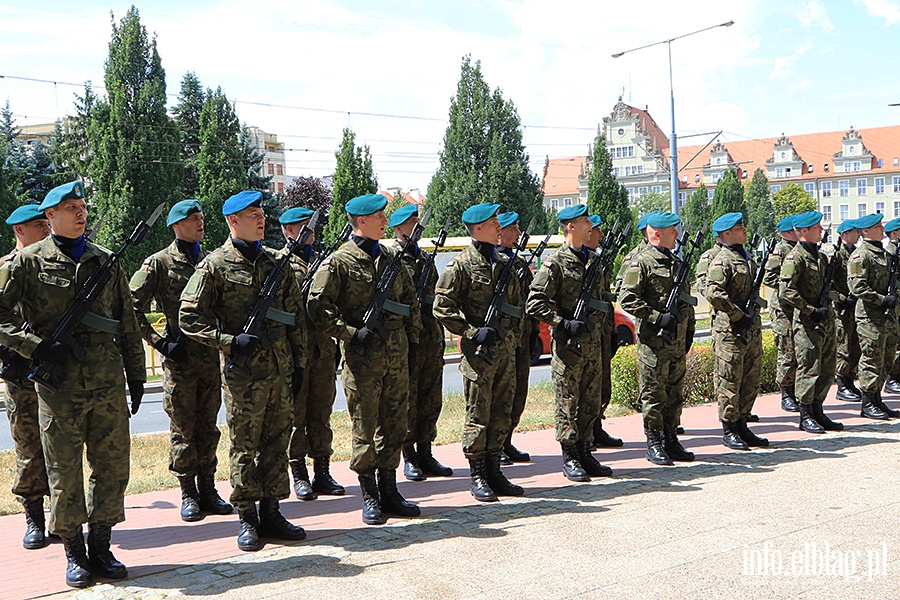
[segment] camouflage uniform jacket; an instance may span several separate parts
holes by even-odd
[[[896,309],[889,311],[886,316],[882,303],[888,292],[890,276],[890,256],[880,243],[865,240],[852,254],[847,266],[850,292],[860,300],[856,304],[855,313],[857,320],[862,320],[879,325],[897,317],[892,316]]]
[[[253,263],[245,258],[229,238],[223,245],[212,252],[197,267],[182,294],[179,321],[182,331],[194,340],[217,349],[224,355],[230,354],[233,338],[240,333],[258,298],[259,292],[277,259],[273,250],[261,246]],[[304,367],[306,359],[306,328],[299,288],[294,278],[286,277],[272,306],[279,313],[272,313],[262,334],[267,340],[256,348],[250,359],[249,366],[254,380],[268,379],[275,369],[284,377],[290,376],[296,368]]]
[[[436,267],[431,273],[429,281],[425,283],[424,299],[420,314],[421,321],[423,329],[420,333],[420,343],[430,343],[443,345],[443,329],[435,317],[433,311],[433,307],[435,295],[435,289],[438,277]],[[427,259],[426,254],[420,250],[417,256],[404,251],[401,260],[416,290],[417,295],[422,273]],[[398,252],[402,252],[402,244],[396,239],[391,246]]]
[[[54,329],[73,302],[80,288],[91,274],[112,253],[86,239],[83,254],[77,264],[59,249],[50,236],[19,251],[6,269],[0,271],[0,342],[28,358],[42,340],[50,338]],[[91,314],[110,320],[106,326],[116,329],[115,333],[105,332],[83,324],[75,329],[81,348],[72,348],[63,363],[54,368],[55,384],[59,390],[91,390],[125,384],[122,380],[123,370],[128,381],[146,381],[145,357],[127,281],[119,263],[112,270],[112,278],[89,308]],[[27,331],[23,330],[24,321],[29,326]]]
[[[307,327],[307,356],[313,357],[313,348],[316,348],[320,357],[330,356],[334,356],[336,352],[336,343],[331,337],[323,333],[317,329],[309,318],[308,312],[305,310],[307,297],[301,299]],[[289,265],[298,286],[301,286],[308,273],[309,265],[303,257],[293,254],[289,260]],[[287,247],[276,252],[276,256],[281,259],[287,251]]]
[[[850,257],[856,248],[852,246],[847,246],[840,241],[835,244],[830,246],[827,253],[833,255],[835,262],[835,266],[832,284],[832,291],[837,295],[836,302],[844,302],[850,294],[848,275],[848,265]]]
[[[779,309],[781,304],[778,292],[780,288],[780,278],[781,268],[785,258],[792,250],[797,243],[782,239],[777,242],[764,267],[765,273],[763,280],[765,286],[775,289],[776,293],[772,295],[770,302],[771,308]],[[790,311],[790,306],[787,310]]]
[[[821,248],[814,256],[803,244],[798,242],[784,258],[784,262],[781,268],[779,300],[782,305],[786,305],[792,308],[800,314],[808,317],[818,305],[824,285],[829,258],[825,251]]]
[[[376,260],[352,241],[344,244],[324,261],[314,277],[307,304],[310,319],[321,332],[346,343],[350,342],[357,329],[363,327],[363,319],[385,269],[398,250],[380,243]],[[390,301],[409,306],[409,315],[394,314],[385,308],[380,317],[388,330],[405,329],[408,343],[418,344],[422,324],[418,307],[414,284],[405,267],[396,280],[389,296]]]
[[[620,292],[624,276],[630,265],[643,251],[649,247],[649,244],[646,239],[641,239],[641,241],[624,257],[614,283],[614,291],[616,296],[618,296]]]
[[[696,283],[698,293],[705,297],[706,295],[708,268],[722,247],[716,242],[712,247],[703,253],[700,257],[696,267]]]
[[[155,299],[158,310],[164,314],[167,326],[166,335],[173,341],[179,336],[178,317],[182,291],[195,270],[195,266],[178,246],[174,240],[169,246],[145,259],[141,267],[133,276],[130,285],[136,311],[136,316],[144,339],[152,346],[158,343],[162,336],[150,325],[145,313],[149,308],[150,301]],[[202,261],[209,253],[201,248],[198,254],[198,263]]]
[[[523,296],[523,305],[535,275],[530,266],[526,266],[525,260],[521,255],[517,255],[514,262],[514,268],[517,273],[522,273],[519,279],[521,292]],[[522,347],[527,349],[530,342],[531,334],[539,335],[540,325],[540,321],[526,314],[521,320],[522,332]],[[498,246],[498,249],[502,248]]]
[[[493,265],[476,249],[473,242],[449,263],[437,282],[434,314],[450,332],[471,340],[479,327],[483,326],[485,317],[492,300],[496,282],[509,258],[503,253],[495,250]],[[520,313],[519,317],[507,315],[500,321],[509,323],[512,327],[504,327],[504,335],[514,337],[513,346],[518,347],[521,342],[521,327],[520,320],[524,315],[522,308],[522,295],[518,278],[513,275],[506,296],[506,303],[512,309],[507,312]]]
[[[718,250],[709,267],[705,293],[713,311],[713,327],[716,332],[731,332],[731,324],[742,318],[750,296],[754,291],[752,286],[758,267],[745,251],[742,253],[728,246],[717,244]],[[753,323],[754,327],[762,326],[758,312]]]
[[[583,282],[589,268],[601,259],[596,253],[588,250],[586,263],[582,263],[581,252],[564,243],[560,248],[544,261],[535,277],[529,292],[526,308],[528,314],[556,328],[562,323],[563,319],[573,319],[576,306],[581,294]],[[603,288],[603,277],[601,275],[592,291],[592,297],[586,321],[593,324],[590,334],[582,337],[589,338],[594,343],[599,343],[602,328],[597,326],[602,314],[611,312],[610,295]]]

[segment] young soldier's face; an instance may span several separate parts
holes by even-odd
[[[818,243],[822,241],[823,229],[820,223],[818,223],[813,226],[808,228],[802,228],[798,230],[800,239],[805,242],[810,243]],[[883,236],[883,225],[882,227],[882,238]]]
[[[500,230],[500,240],[499,245],[509,248],[513,247],[513,245],[517,243],[521,236],[521,230],[517,222],[510,225]]]
[[[265,231],[265,215],[262,207],[255,207],[251,206],[242,210],[237,213],[228,216],[229,228],[233,237],[249,242],[255,242],[263,239]]]
[[[590,239],[591,233],[593,228],[593,224],[587,215],[583,215],[570,221],[567,225],[567,231],[571,234],[573,242],[573,247],[578,248],[582,245],[587,245]]]
[[[884,236],[884,231],[885,227],[881,222],[871,227],[862,229],[862,233],[863,237],[867,240],[876,241],[881,241]]]
[[[493,244],[498,244],[501,228],[497,217],[495,216],[481,223],[474,225],[472,231],[472,238],[478,241]]]
[[[287,241],[297,239],[304,226],[308,225],[309,219],[295,223],[288,224],[282,226],[282,231]],[[306,244],[312,244],[315,240],[315,232],[313,229],[306,241]]]
[[[172,227],[175,234],[176,238],[190,243],[201,242],[204,236],[204,217],[202,212],[196,212],[173,224]]]
[[[656,229],[648,225],[647,229],[650,242],[655,245],[671,250],[675,248],[677,237],[678,239],[678,231],[676,226],[674,226]]]
[[[16,237],[20,240],[24,247],[42,240],[50,234],[50,223],[48,219],[39,218],[15,226]]]
[[[405,241],[405,238],[411,236],[415,227],[419,222],[418,216],[413,215],[402,223],[393,228],[397,238],[402,241]]]
[[[737,244],[746,244],[747,240],[747,229],[743,224],[739,224],[726,231],[720,233],[720,235],[724,244],[728,245]]]
[[[362,215],[357,218],[357,234],[369,239],[378,240],[382,239],[388,222],[383,210],[367,215]]]
[[[603,234],[599,226],[591,230],[591,233],[588,241],[585,245],[589,248],[593,250],[599,247],[601,241],[603,237]]]
[[[841,238],[844,243],[848,245],[855,245],[859,241],[860,237],[860,231],[857,229],[852,229],[852,230],[845,232],[841,234]],[[900,229],[896,232],[892,232],[889,236],[893,236],[895,233],[900,234]],[[892,241],[895,237],[891,237]]]
[[[49,220],[52,231],[57,235],[68,238],[77,238],[84,234],[86,223],[86,218],[88,213],[86,202],[82,199],[70,199],[59,203],[57,206],[46,210],[46,214]]]

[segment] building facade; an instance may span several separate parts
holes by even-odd
[[[285,147],[283,142],[279,142],[276,134],[268,133],[257,127],[247,127],[252,143],[264,157],[262,167],[262,175],[272,177],[270,184],[270,191],[274,193],[282,193],[288,182],[286,172]]]

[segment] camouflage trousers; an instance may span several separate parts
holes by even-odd
[[[781,308],[772,306],[772,326],[774,333],[777,350],[776,383],[781,387],[788,387],[795,384],[797,365],[797,359],[795,353],[792,322],[793,310],[786,312]]]
[[[555,417],[556,441],[565,444],[574,444],[581,441],[591,441],[593,437],[593,426],[600,413],[600,402],[602,383],[602,374],[600,364],[601,350],[595,343],[582,343],[582,356],[565,349],[565,341],[558,340],[554,337],[551,343],[552,354],[551,363],[551,374],[554,385],[556,406]]]
[[[289,461],[303,461],[307,455],[312,458],[329,457],[332,453],[333,432],[330,423],[336,392],[336,353],[334,349],[334,342],[329,340],[332,345],[330,351],[323,352],[316,342],[307,362],[302,388],[293,399],[293,419],[288,452]]]
[[[491,350],[492,363],[475,355],[476,345],[464,337],[461,342],[462,358],[459,368],[463,376],[464,391],[466,402],[466,413],[462,443],[463,452],[467,459],[474,459],[484,456],[499,456],[511,425],[510,416],[516,385],[514,358],[516,343],[512,335],[507,334],[504,339],[497,342]]]
[[[9,420],[12,439],[14,443],[17,467],[11,491],[21,503],[38,499],[50,495],[47,472],[40,433],[37,396],[34,387],[20,387],[13,383],[6,382],[6,412]]]
[[[683,398],[682,386],[686,371],[685,346],[680,336],[671,339],[657,340],[647,343],[639,335],[638,340],[638,380],[644,427],[651,430],[674,429],[679,425]]]
[[[855,315],[849,310],[847,315],[843,318],[838,317],[835,321],[837,342],[837,352],[836,375],[843,376],[855,379],[858,371],[859,362],[861,358],[861,346]],[[890,367],[890,360],[885,366]]]
[[[611,401],[612,392],[611,373],[611,363],[614,353],[614,349],[619,345],[612,314],[603,318],[601,328],[600,351],[600,368],[601,374],[600,397],[600,406],[599,419],[604,418],[605,412]]]
[[[795,386],[796,401],[805,405],[823,402],[834,381],[836,368],[836,344],[834,320],[827,318],[822,323],[814,324],[810,317],[795,312],[793,326],[793,339],[797,363]]]
[[[39,420],[50,488],[50,512],[49,531],[68,538],[80,532],[84,523],[112,526],[125,520],[124,495],[130,472],[130,446],[129,415],[122,380],[115,385],[95,390],[69,390],[52,393],[43,388],[38,390]],[[87,496],[84,489],[83,456],[85,447],[90,468]]]
[[[222,385],[217,360],[201,361],[193,357],[184,365],[174,364],[168,359],[163,360],[164,374],[164,390],[163,407],[170,419],[170,452],[169,471],[177,477],[215,474],[218,463],[216,453],[221,433],[217,426],[218,413],[222,403]]]
[[[881,391],[885,381],[898,345],[898,325],[896,319],[890,318],[878,323],[868,319],[860,319],[857,328],[861,350],[861,357],[859,361],[859,371],[860,389],[864,392],[874,394]]]
[[[443,390],[444,346],[443,331],[441,328],[438,340],[429,335],[431,339],[425,340],[423,331],[414,365],[410,365],[409,377],[408,428],[404,444],[408,446],[417,443],[430,443],[435,440],[437,433],[437,422],[441,412],[443,399]]]
[[[226,411],[230,440],[230,479],[233,490],[230,498],[231,502],[239,511],[249,509],[254,502],[264,498],[284,499],[288,497],[290,489],[287,467],[287,451],[292,419],[292,405],[289,378],[281,375],[276,369],[268,378],[257,380],[248,380],[238,374],[224,373]]]
[[[714,354],[715,358],[714,387],[717,396],[719,421],[733,423],[750,415],[760,387],[762,360],[762,349],[761,326],[755,325],[739,337],[732,332],[715,331],[714,336]]]
[[[350,468],[359,475],[371,476],[379,469],[396,469],[400,462],[401,448],[408,430],[408,398],[409,394],[408,343],[404,329],[390,330],[388,340],[378,341],[367,353],[347,343],[341,343],[343,358],[342,380],[352,423],[352,454]]]
[[[531,357],[531,353],[523,346],[516,349],[515,354],[515,392],[511,408],[510,419],[510,432],[513,432],[518,425],[524,412],[528,394]]]

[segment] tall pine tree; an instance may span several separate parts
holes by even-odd
[[[178,104],[172,110],[179,131],[184,169],[181,190],[182,198],[195,198],[199,192],[199,182],[196,162],[200,149],[200,117],[204,102],[205,95],[199,80],[193,72],[187,72],[182,80]]]
[[[754,233],[759,233],[763,238],[768,239],[775,234],[776,224],[771,189],[763,169],[757,168],[745,191],[746,222],[751,238]]]
[[[331,207],[327,226],[324,233],[324,239],[327,244],[336,239],[347,222],[345,206],[348,201],[357,196],[376,193],[377,189],[377,179],[374,174],[369,146],[357,147],[355,134],[350,128],[344,128],[341,145],[336,154],[337,161],[332,192],[333,203]]]
[[[744,189],[737,177],[735,169],[728,169],[718,182],[716,186],[713,198],[710,217],[714,220],[725,214],[733,212],[739,212],[743,213],[745,210],[744,195]]]
[[[611,228],[617,219],[622,227],[629,222],[636,226],[636,221],[641,215],[635,215],[629,205],[629,200],[626,188],[619,183],[615,176],[611,157],[606,147],[606,140],[605,135],[598,127],[598,133],[594,141],[588,175],[588,192],[587,205],[590,213],[600,215],[604,222],[605,227]]]

